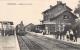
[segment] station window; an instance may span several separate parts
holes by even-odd
[[[69,19],[69,16],[65,15],[64,16],[63,18],[65,19]]]

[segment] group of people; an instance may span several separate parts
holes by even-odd
[[[67,39],[67,41],[72,41],[77,42],[78,35],[78,31],[79,30],[75,29],[69,28],[71,29],[64,29],[64,31],[56,31],[55,34],[55,38],[58,39],[62,40]],[[49,34],[48,30],[46,29],[47,30],[43,30],[43,35],[48,34]],[[65,39],[65,37],[66,37],[66,38]]]
[[[2,36],[7,36],[14,35],[14,30],[12,29],[8,29],[10,30],[1,30],[1,32],[0,32]]]
[[[68,41],[72,41],[77,42],[77,32],[78,31],[74,30],[71,29],[66,31],[61,32],[57,31],[55,34],[55,38],[58,39],[62,40],[63,39],[64,41],[66,35],[67,42]]]
[[[63,32],[58,31],[56,32],[55,33],[55,38],[58,39],[62,40],[63,39],[64,41],[65,33]]]
[[[77,32],[74,30],[69,30],[71,31],[67,31],[66,35],[67,41],[71,40],[72,41],[77,42]]]

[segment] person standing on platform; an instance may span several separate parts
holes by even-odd
[[[73,30],[70,30],[70,40],[73,41]]]
[[[70,35],[68,30],[66,34],[67,41],[69,41]]]

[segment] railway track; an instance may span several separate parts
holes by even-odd
[[[38,44],[32,41],[26,37],[24,36],[18,36],[18,40],[20,48],[20,50],[43,50],[41,46]]]

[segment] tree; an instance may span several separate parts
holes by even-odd
[[[75,14],[79,14],[80,17],[80,0],[78,5],[77,6],[79,7],[75,8],[74,12]]]

